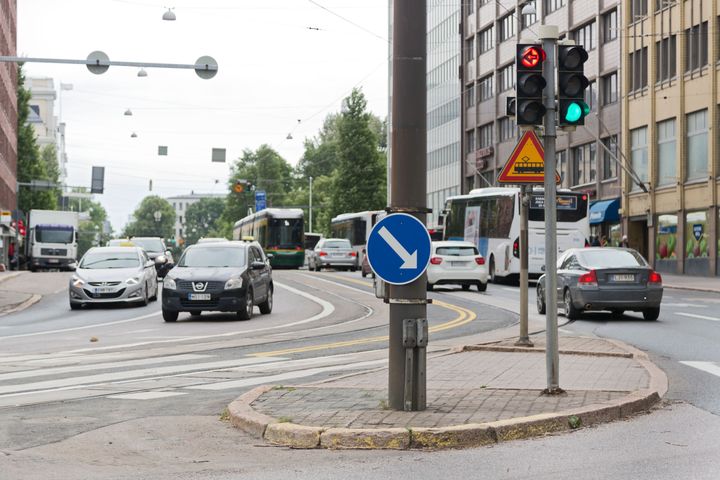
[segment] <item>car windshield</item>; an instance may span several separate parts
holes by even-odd
[[[59,243],[68,244],[73,243],[74,236],[72,227],[56,226],[37,226],[35,229],[35,237],[38,242],[43,243]]]
[[[109,269],[134,268],[140,266],[140,260],[136,251],[130,252],[88,252],[83,258],[79,267],[82,269]]]
[[[592,268],[612,268],[635,267],[644,267],[648,265],[639,253],[633,250],[598,249],[596,250],[586,250],[578,253],[579,260],[584,266]]]
[[[337,248],[351,248],[350,241],[348,240],[336,240],[332,241],[328,241],[324,243],[323,248],[332,248],[330,249]]]
[[[436,255],[455,256],[473,256],[478,255],[478,251],[475,247],[467,246],[459,246],[455,247],[449,246],[444,247],[438,247],[436,251]]]
[[[132,243],[144,249],[149,252],[164,252],[165,249],[160,239],[139,239],[136,238],[132,239]]]
[[[242,267],[246,265],[245,249],[238,247],[224,247],[222,248],[191,248],[187,249],[180,260],[178,267]]]

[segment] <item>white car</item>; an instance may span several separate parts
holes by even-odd
[[[488,268],[484,258],[472,243],[463,241],[438,241],[432,242],[430,263],[427,270],[427,290],[432,290],[435,285],[446,284],[460,284],[463,290],[469,290],[471,285],[475,285],[481,293],[487,289],[488,275]]]

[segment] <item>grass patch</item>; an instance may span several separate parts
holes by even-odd
[[[282,416],[277,419],[277,423],[291,423],[292,421],[292,417]]]

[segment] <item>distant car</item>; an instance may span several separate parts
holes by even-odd
[[[620,317],[627,310],[641,312],[646,320],[655,321],[659,316],[663,290],[661,275],[654,271],[637,251],[627,248],[591,247],[581,249],[568,249],[558,258],[557,281],[557,299],[567,318],[576,320],[586,311],[609,311],[616,317]],[[545,274],[538,281],[536,289],[538,313],[542,314],[546,313],[545,292]]]
[[[155,272],[155,263],[150,259],[144,250],[138,247],[94,247],[87,251],[81,260],[69,283],[69,300],[71,309],[78,309],[86,304],[124,302],[145,305],[151,300],[157,300],[158,290],[157,278]]]
[[[198,244],[188,247],[184,252],[176,266],[166,276],[163,283],[162,308],[163,319],[167,322],[176,322],[180,312],[189,312],[197,317],[204,311],[236,312],[238,319],[247,320],[253,316],[254,306],[258,306],[262,315],[271,313],[273,306],[273,291],[272,270],[260,245],[256,242],[227,241]]]
[[[427,289],[432,291],[435,285],[446,284],[460,284],[463,290],[469,290],[471,285],[475,285],[480,292],[487,291],[488,271],[484,257],[480,255],[476,247],[471,242],[457,241],[438,241],[432,242],[430,263],[427,270]]]
[[[156,262],[156,269],[158,277],[162,278],[166,275],[174,261],[171,253],[161,237],[132,237],[130,240],[131,243],[144,249],[147,253],[150,259],[154,260],[159,256],[164,256],[167,261],[160,262]]]
[[[352,271],[356,271],[358,267],[358,263],[357,252],[354,251],[349,240],[337,238],[323,238],[316,245],[308,259],[308,268],[311,270],[319,271],[323,268],[345,269]]]
[[[229,240],[223,237],[204,237],[199,239],[196,243],[198,244],[211,243],[222,242],[226,242]]]
[[[136,246],[128,239],[112,239],[108,241],[107,245],[108,247],[127,246]]]

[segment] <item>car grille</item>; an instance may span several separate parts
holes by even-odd
[[[116,291],[118,292],[106,293],[96,294],[84,288],[84,290],[87,296],[94,299],[106,299],[119,298],[125,292],[125,288]]]
[[[186,299],[180,299],[180,303],[182,307],[208,308],[217,308],[219,304],[218,300],[195,301],[191,301]]]
[[[120,284],[122,282],[118,281],[112,281],[108,282],[88,282],[89,285],[94,286],[116,286]]]
[[[67,254],[67,249],[59,249],[45,248],[41,248],[41,255],[52,256],[66,256]]]
[[[223,291],[224,289],[225,282],[212,281],[208,281],[207,287],[202,291],[197,291],[200,293],[218,293]],[[177,281],[177,291],[196,292],[193,288],[193,281]],[[198,280],[204,283],[206,280]]]

